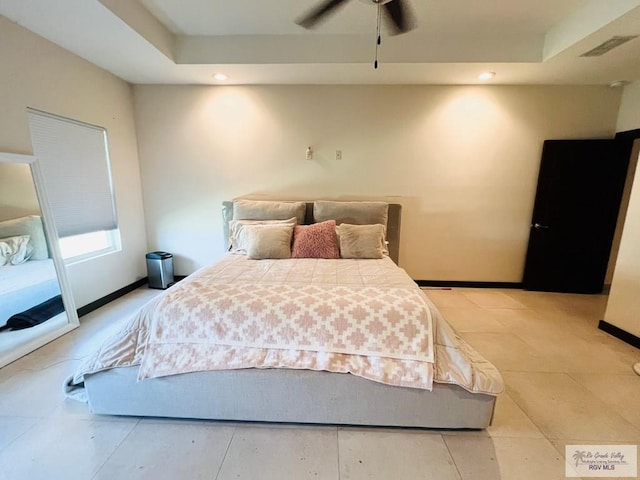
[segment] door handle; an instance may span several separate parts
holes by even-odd
[[[549,227],[550,226],[539,224],[540,223],[535,223],[531,226],[535,229],[548,229]]]

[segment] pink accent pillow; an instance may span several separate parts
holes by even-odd
[[[309,225],[296,225],[294,229],[294,233],[291,258],[319,258],[336,259],[340,258],[336,234],[336,224],[335,220],[329,220],[320,223]]]

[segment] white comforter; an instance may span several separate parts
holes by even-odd
[[[322,370],[352,374],[383,383],[414,388],[431,389],[433,381],[458,384],[469,391],[496,394],[503,390],[502,380],[495,367],[481,357],[456,334],[406,273],[387,258],[379,260],[321,260],[317,259],[251,260],[239,255],[228,255],[220,261],[198,271],[145,306],[123,330],[86,361],[75,376],[74,383],[81,383],[84,375],[119,366],[140,365],[139,379],[197,371],[242,368],[284,368]]]

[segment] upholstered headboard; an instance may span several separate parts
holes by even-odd
[[[388,203],[388,215],[386,228],[389,254],[390,258],[397,264],[399,260],[399,249],[400,237],[401,215],[402,205],[398,204]],[[229,223],[233,218],[233,201],[225,201],[222,205],[223,229],[225,249],[229,247]],[[309,224],[313,223],[313,202],[306,202],[306,207],[304,223]]]

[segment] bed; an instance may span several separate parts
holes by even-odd
[[[378,202],[263,202],[237,201],[223,204],[225,232],[233,252],[211,265],[202,268],[149,302],[114,336],[87,358],[65,385],[69,397],[88,400],[91,411],[98,414],[250,421],[415,427],[482,429],[490,424],[496,397],[504,388],[498,371],[461,339],[403,269],[397,268],[401,205]],[[338,258],[327,241],[330,231],[340,248]],[[283,248],[296,258],[279,258]]]
[[[0,222],[0,241],[23,239],[28,247],[28,254],[15,261],[20,252],[10,252],[15,264],[12,264],[6,256],[0,267],[0,328],[6,325],[9,318],[16,314],[27,310],[52,298],[57,296],[61,293],[53,260],[49,256],[40,216],[31,215]]]

